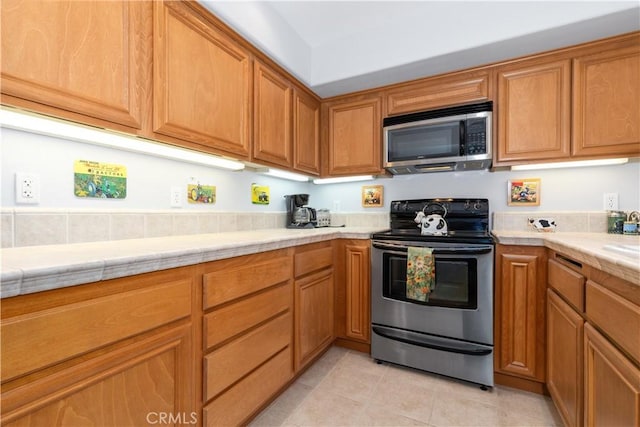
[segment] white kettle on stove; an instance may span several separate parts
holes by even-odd
[[[425,214],[424,210],[432,204],[429,204],[424,207],[422,211],[417,212],[413,222],[417,223],[421,230],[421,235],[433,235],[437,236],[442,235],[447,235],[448,231],[446,220],[444,218],[446,215],[447,211],[445,207],[439,204],[436,206],[440,206],[444,212],[443,215],[437,214],[435,213]]]

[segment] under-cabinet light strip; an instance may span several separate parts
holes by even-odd
[[[127,151],[209,166],[231,170],[241,170],[245,167],[243,163],[215,156],[170,146],[145,139],[127,136],[108,131],[76,124],[38,115],[24,113],[14,110],[4,108],[0,110],[0,125],[4,127],[87,143],[121,149]]]
[[[371,175],[366,175],[362,176],[354,176],[342,177],[330,178],[314,179],[313,182],[315,184],[327,184],[342,183],[362,181],[371,180],[375,178]]]
[[[591,160],[575,161],[551,163],[531,164],[527,164],[511,166],[511,170],[526,170],[547,169],[564,168],[577,167],[598,166],[613,165],[624,164],[628,162],[628,158],[616,158],[612,159],[601,159]]]

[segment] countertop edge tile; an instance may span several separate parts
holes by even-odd
[[[571,257],[578,261],[591,266],[640,286],[640,257],[625,256],[602,248],[607,244],[640,244],[640,236],[614,235],[606,233],[568,232],[557,232],[553,233],[522,231],[509,231],[493,230],[492,232],[498,244],[515,245],[543,246]]]
[[[1,249],[0,294],[2,298],[117,278],[256,253],[340,238],[355,239],[369,239],[372,233],[383,230],[383,227],[333,227],[301,230],[278,228],[236,232],[229,232],[98,242],[8,248]]]

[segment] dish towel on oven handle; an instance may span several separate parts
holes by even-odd
[[[407,260],[406,298],[425,302],[429,300],[429,295],[435,286],[435,262],[432,254],[433,248],[417,247],[408,247]]]

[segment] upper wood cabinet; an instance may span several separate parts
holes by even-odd
[[[495,280],[495,370],[499,373],[514,376],[541,383],[545,382],[545,306],[547,269],[546,248],[542,247],[512,246],[498,245],[496,249]]]
[[[520,60],[497,67],[497,156],[494,163],[498,166],[538,161],[569,160],[589,158],[607,158],[623,156],[640,157],[640,62],[640,33],[633,34],[592,43],[528,59]]]
[[[548,62],[533,60],[499,68],[497,72],[498,83],[497,128],[497,162],[508,162],[532,160],[567,158],[570,154],[571,62],[567,60]]]
[[[301,172],[316,175],[320,175],[320,102],[303,92],[298,90],[294,90],[293,115],[293,168]]]
[[[153,130],[158,133],[183,140],[185,145],[202,150],[231,155],[239,159],[248,159],[250,154],[252,75],[250,54],[201,17],[183,2],[153,2],[154,45],[153,66]]]
[[[399,86],[385,93],[386,115],[394,115],[467,103],[485,101],[491,98],[490,88],[491,84],[490,71],[485,69],[449,74],[433,78],[425,79],[409,84]]]
[[[117,1],[50,1],[9,0],[0,2],[2,53],[1,57],[2,103],[16,106],[75,120],[92,123],[95,119],[124,126],[134,134],[142,125],[146,83],[149,79],[150,59],[150,45],[147,41],[150,24],[150,4],[145,2]]]
[[[292,168],[298,171],[314,175],[318,175],[320,171],[320,147],[319,143],[320,131],[320,102],[296,87],[292,83],[268,66],[256,61],[254,69],[254,111],[253,118],[254,128],[253,151],[253,159],[261,163],[287,168]]]
[[[326,104],[326,118],[328,122],[326,173],[331,176],[368,174],[377,174],[382,172],[382,151],[381,138],[382,130],[381,99],[379,95],[340,99]]]
[[[253,158],[267,163],[285,167],[292,167],[292,94],[293,90],[290,83],[271,69],[256,61],[254,68],[254,108],[253,121],[254,125]]]
[[[640,156],[640,37],[635,37],[635,43],[615,49],[608,49],[575,58],[573,64],[573,114],[572,129],[573,139],[572,154],[576,156],[608,156],[617,155]]]

